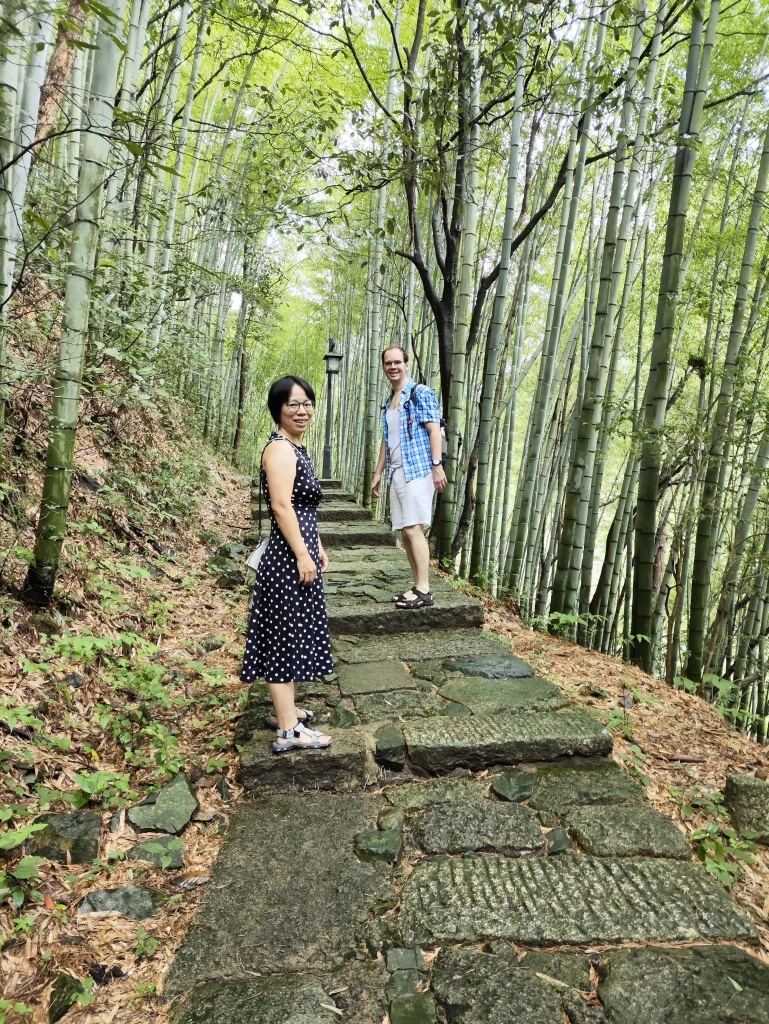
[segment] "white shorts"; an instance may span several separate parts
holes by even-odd
[[[432,473],[412,481],[406,481],[403,469],[398,467],[393,473],[390,485],[390,498],[392,529],[397,530],[420,524],[427,530],[431,523],[434,488]]]

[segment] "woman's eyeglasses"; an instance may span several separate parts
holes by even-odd
[[[296,413],[301,407],[308,413],[314,413],[314,404],[310,399],[304,402],[290,401],[286,403],[286,408],[292,413]]]

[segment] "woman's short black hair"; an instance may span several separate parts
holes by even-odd
[[[316,398],[314,390],[307,380],[297,376],[289,375],[276,380],[270,387],[267,400],[270,413],[275,423],[279,425],[283,406],[287,404],[292,389],[296,384],[303,388],[308,398],[315,404]]]

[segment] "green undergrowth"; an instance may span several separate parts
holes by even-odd
[[[22,588],[33,545],[43,447],[40,436],[27,427],[31,419],[17,408],[5,433],[0,488],[0,942],[13,944],[47,927],[46,886],[61,868],[24,853],[24,841],[43,826],[33,821],[40,812],[89,810],[108,815],[151,794],[182,770],[200,776],[227,773],[230,767],[232,722],[243,710],[235,675],[222,666],[222,658],[239,652],[240,642],[217,636],[217,658],[210,658],[206,645],[179,635],[178,613],[195,618],[196,636],[208,626],[208,607],[223,607],[227,624],[243,626],[241,593],[219,591],[205,563],[211,554],[210,537],[199,521],[204,506],[224,502],[211,457],[199,440],[183,430],[181,410],[123,404],[108,411],[87,401],[78,450],[83,458],[74,475],[67,536],[53,602],[46,610],[24,605]],[[71,869],[70,882],[105,881],[119,866],[107,857]],[[141,956],[150,957],[153,940],[147,940]],[[65,922],[69,913],[62,907],[53,911]]]

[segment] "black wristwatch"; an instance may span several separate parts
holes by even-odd
[[[442,459],[438,460],[432,459],[432,466],[435,468],[443,465],[443,461]]]

